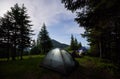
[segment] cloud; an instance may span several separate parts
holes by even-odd
[[[47,27],[58,27],[59,24],[59,26],[61,25],[62,32],[66,33],[67,34],[80,34],[84,32],[84,29],[83,28],[79,28],[79,27],[74,21],[75,15],[76,14],[69,11],[65,9],[67,8],[64,8],[64,6],[60,1],[62,0],[0,0],[0,16],[4,16],[2,15],[4,14],[8,11],[6,10],[10,10],[11,9],[9,8],[14,6],[14,4],[18,3],[19,5],[24,4],[28,11],[27,10],[29,17],[30,15],[30,20],[33,22],[30,24],[33,24],[32,29],[36,31],[33,32],[37,35],[33,36],[33,38],[36,38],[39,31],[40,31],[41,27],[43,24],[44,23],[45,23]],[[61,38],[59,39],[64,40],[64,37],[63,39]]]
[[[85,29],[81,27],[79,27],[79,25],[77,23],[73,22],[69,23],[64,25],[64,29],[68,29],[66,31],[67,34],[75,34],[79,35],[84,33],[85,31]]]
[[[59,22],[58,18],[59,20],[59,16],[57,15],[62,14],[67,15],[66,17],[68,18],[71,17],[72,17],[75,15],[73,14],[69,11],[67,11],[61,3],[60,0],[50,0],[52,1],[48,0],[2,0],[4,1],[0,3],[1,8],[0,6],[1,11],[0,12],[1,12],[0,15],[4,14],[7,10],[9,10],[11,6],[12,6],[16,3],[21,4],[25,4],[26,8],[27,7],[29,15],[30,15],[32,20],[36,20],[32,22],[42,23],[41,22],[43,23],[44,22],[48,25],[55,23],[58,23]],[[64,15],[63,19],[65,17],[65,16]],[[68,17],[67,16],[70,16]]]
[[[68,33],[79,34],[83,34],[85,30],[83,29],[85,28],[81,28],[76,26],[70,26],[72,27],[68,29]]]
[[[26,8],[27,6],[28,14],[30,15],[32,22],[32,23],[34,26],[32,27],[34,31],[35,29],[37,33],[38,31],[41,27],[43,23],[46,23],[46,25],[51,26],[54,24],[59,23],[61,21],[61,17],[63,19],[70,19],[74,17],[74,13],[73,15],[70,11],[68,11],[64,8],[63,4],[61,4],[60,0],[2,0],[2,2],[0,4],[0,16],[1,16],[6,13],[7,10],[10,10],[10,7],[14,5],[16,3],[21,4],[25,4]],[[62,17],[60,16],[58,15],[62,15]]]

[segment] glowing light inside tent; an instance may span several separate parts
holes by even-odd
[[[54,49],[53,53],[54,51],[54,55],[59,55],[60,53],[58,52],[60,52],[59,48],[55,48],[57,49]]]

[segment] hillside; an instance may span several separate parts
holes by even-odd
[[[54,48],[65,48],[69,46],[69,45],[61,43],[53,39],[52,40],[52,41]]]

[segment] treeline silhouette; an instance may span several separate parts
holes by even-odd
[[[22,58],[24,50],[31,45],[31,40],[30,35],[32,35],[32,31],[34,30],[31,30],[31,26],[33,25],[29,24],[32,22],[28,19],[31,17],[28,16],[26,6],[25,8],[24,3],[21,7],[19,6],[17,5],[19,4],[15,4],[13,8],[12,6],[11,8],[6,14],[5,13],[3,17],[0,17],[0,57],[7,57],[8,61],[11,56],[14,61],[16,56],[20,56],[21,61],[24,58]]]
[[[120,32],[120,9],[119,0],[86,0],[61,0],[62,4],[63,2],[66,9],[67,7],[67,9],[77,13],[77,17],[75,19],[80,26],[80,27],[84,27],[86,31],[85,32],[83,35],[83,37],[87,37],[88,40],[90,45],[90,54],[93,56],[99,56],[100,58],[104,58],[110,60],[114,63],[116,63],[120,65]]]

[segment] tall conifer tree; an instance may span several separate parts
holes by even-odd
[[[51,39],[49,36],[48,32],[46,28],[46,25],[44,23],[43,25],[40,32],[39,32],[38,36],[37,43],[42,53],[45,54],[46,53],[53,47]]]

